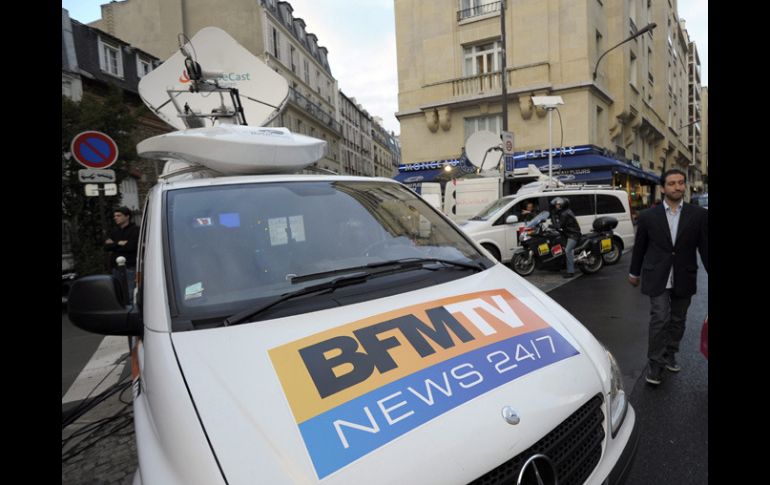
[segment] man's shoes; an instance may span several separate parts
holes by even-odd
[[[655,386],[659,385],[662,381],[663,367],[658,365],[650,364],[646,377],[646,382]]]
[[[665,366],[666,369],[671,372],[678,372],[681,370],[681,366],[677,363],[675,358],[672,354],[672,356],[668,357],[667,362]]]
[[[570,278],[574,277],[574,273],[571,273],[567,272],[569,273],[565,273],[561,276],[564,278]]]

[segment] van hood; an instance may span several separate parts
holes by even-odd
[[[201,420],[227,481],[231,484],[278,483],[431,483],[467,483],[510,459],[536,442],[594,396],[603,393],[600,344],[579,324],[541,292],[500,264],[485,271],[451,282],[367,302],[277,319],[227,327],[171,334],[178,361]],[[501,411],[508,405],[521,419],[517,425],[508,424]]]
[[[467,233],[477,232],[478,230],[486,228],[490,225],[488,221],[471,220],[467,220],[457,225],[464,231]]]

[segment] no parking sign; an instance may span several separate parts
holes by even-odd
[[[75,136],[71,144],[71,152],[78,163],[88,168],[99,169],[104,169],[114,164],[117,159],[118,153],[118,149],[116,144],[112,138],[105,134],[97,131],[85,131]]]

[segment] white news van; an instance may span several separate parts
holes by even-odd
[[[536,209],[535,213],[549,209],[549,201],[558,196],[569,199],[571,209],[575,215],[583,234],[589,233],[592,229],[593,222],[597,217],[610,216],[618,219],[618,226],[613,230],[612,249],[603,255],[604,264],[616,264],[620,259],[625,249],[633,249],[635,231],[630,211],[628,193],[623,190],[607,186],[581,185],[583,186],[564,186],[551,188],[535,187],[524,187],[515,194],[498,199],[460,225],[463,231],[488,250],[496,259],[505,263],[509,263],[518,245],[517,228],[525,224],[520,221],[509,223],[508,218],[514,214],[520,220],[522,211],[528,202],[533,202]]]
[[[635,413],[623,390],[621,373],[611,354],[566,310],[508,268],[489,259],[481,248],[423,199],[395,181],[381,178],[289,174],[321,157],[326,142],[280,129],[221,124],[185,129],[140,142],[138,154],[170,160],[165,175],[149,193],[142,218],[134,305],[129,307],[120,282],[111,275],[92,275],[75,280],[69,298],[69,319],[79,327],[98,333],[133,337],[134,416],[139,467],[134,484],[341,484],[620,483],[630,467],[638,439]],[[210,27],[192,38],[200,62],[215,68],[218,57],[202,46],[226,34]],[[173,56],[171,73],[182,67]],[[245,113],[257,123],[265,119]]]

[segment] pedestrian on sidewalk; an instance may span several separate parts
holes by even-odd
[[[708,211],[696,205],[685,203],[686,175],[679,169],[670,169],[663,174],[660,181],[663,198],[662,203],[641,213],[639,217],[629,273],[629,284],[638,287],[641,276],[641,292],[650,297],[651,304],[648,349],[649,366],[646,377],[648,384],[660,385],[664,368],[675,373],[681,369],[675,357],[685,330],[686,316],[692,297],[696,292],[697,262],[696,247],[704,267],[708,273]]]
[[[110,268],[112,272],[116,277],[120,278],[116,261],[117,256],[124,256],[126,259],[125,267],[128,292],[128,304],[132,303],[135,280],[136,262],[139,233],[139,228],[131,221],[132,213],[128,207],[118,207],[113,212],[113,219],[117,227],[112,230],[108,238],[104,243],[104,250],[110,253]]]

